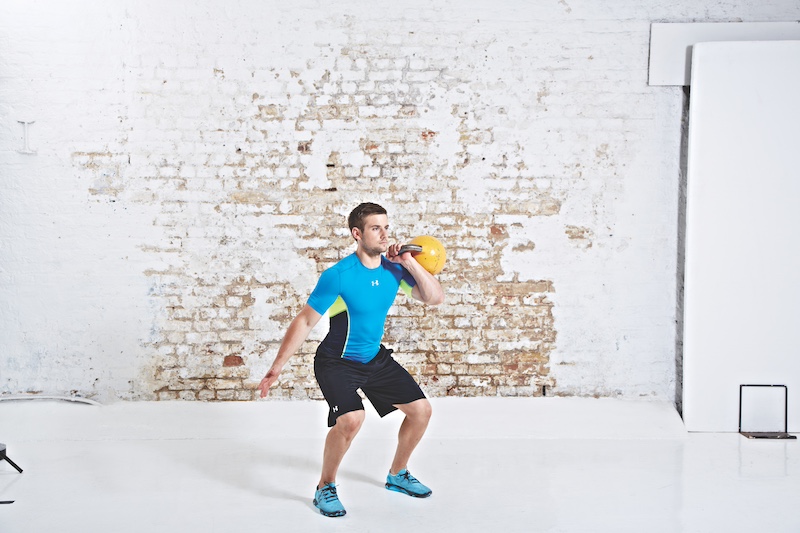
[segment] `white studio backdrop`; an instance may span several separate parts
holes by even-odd
[[[685,287],[683,416],[688,431],[738,431],[739,384],[780,384],[789,387],[788,431],[800,431],[800,41],[768,42],[705,42],[693,46],[689,128]],[[784,421],[773,409],[783,409],[783,401],[761,402],[771,406],[759,415],[753,413],[753,406],[747,406],[749,423]]]

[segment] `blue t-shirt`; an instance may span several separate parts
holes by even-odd
[[[377,355],[383,335],[386,317],[400,287],[408,294],[416,283],[414,279],[406,269],[382,256],[380,266],[373,269],[365,267],[354,252],[323,272],[307,303],[321,315],[327,311],[330,317],[330,330],[320,346],[321,352],[332,357],[341,357],[366,364]]]

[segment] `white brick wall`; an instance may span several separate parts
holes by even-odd
[[[798,2],[697,1],[672,4],[652,1],[450,2],[297,2],[280,6],[256,1],[84,2],[9,2],[0,5],[0,393],[80,394],[101,399],[251,399],[292,315],[302,306],[320,270],[351,250],[343,216],[361,200],[385,204],[399,239],[430,232],[444,240],[452,256],[442,278],[449,302],[433,311],[400,301],[386,337],[431,394],[534,395],[546,384],[557,394],[673,398],[675,393],[676,266],[681,89],[647,87],[649,27],[652,21],[797,20]],[[308,365],[315,345],[310,341],[286,372],[276,397],[319,397]],[[21,120],[29,120],[32,155],[21,154]]]

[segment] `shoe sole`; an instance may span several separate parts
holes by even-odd
[[[319,507],[318,501],[314,498],[313,503],[319,510],[321,514],[327,517],[340,517],[345,515],[346,514],[346,510],[330,512],[325,511]]]
[[[410,492],[402,487],[387,483],[386,482],[385,486],[388,490],[403,493],[413,497],[420,498],[426,498],[432,495],[432,491],[423,494]]]

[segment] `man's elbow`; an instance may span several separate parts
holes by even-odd
[[[411,294],[414,299],[426,305],[439,305],[443,303],[445,299],[444,290],[440,287],[428,287],[423,290],[423,288],[419,286],[415,286]]]
[[[440,305],[444,302],[445,298],[443,292],[438,292],[438,293],[431,295],[431,296],[426,303],[429,305]]]

